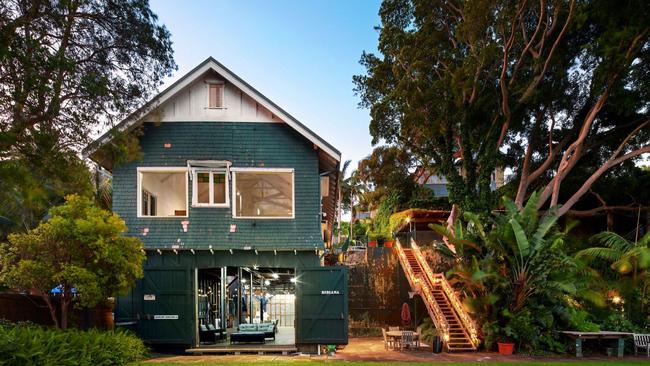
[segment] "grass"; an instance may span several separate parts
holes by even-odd
[[[288,358],[283,360],[258,362],[230,362],[220,359],[214,362],[149,363],[143,365],[170,366],[202,366],[226,364],[230,366],[248,366],[252,364],[262,366],[274,366],[286,364],[294,366],[300,366],[307,365],[312,366],[316,364],[337,365],[366,366],[373,366],[390,364],[391,365],[411,366],[418,365],[432,365],[449,364],[455,366],[465,366],[476,365],[476,362],[439,362],[441,361],[416,363],[412,362],[394,362],[390,361],[382,362],[367,362],[315,360],[311,361],[299,360],[294,360]],[[528,361],[496,362],[485,361],[491,366],[502,366],[526,365],[530,364],[554,366],[614,366],[618,365],[633,366],[647,366],[649,361],[643,360],[621,360],[585,361],[579,360],[567,362],[541,362],[534,360]]]

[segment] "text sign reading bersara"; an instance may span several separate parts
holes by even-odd
[[[323,295],[336,295],[340,294],[338,290],[322,290],[321,293]]]
[[[177,315],[154,315],[154,320],[175,320],[179,319],[179,316]]]

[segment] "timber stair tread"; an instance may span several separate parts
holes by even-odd
[[[418,248],[403,248],[398,244],[398,251],[402,251],[399,260],[411,285],[419,288],[415,290],[421,295],[425,294],[427,295],[422,297],[426,304],[428,312],[432,319],[436,318],[433,310],[437,307],[442,314],[440,314],[447,324],[447,340],[445,344],[447,348],[450,352],[457,351],[475,351],[476,348],[469,336],[468,332],[456,311],[452,303],[441,283],[436,279],[431,277],[430,266],[426,263],[420,264],[421,259],[417,256],[415,252]],[[418,282],[422,283],[422,286],[417,286]]]

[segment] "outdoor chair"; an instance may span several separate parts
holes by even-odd
[[[634,339],[635,355],[638,355],[638,348],[640,348],[645,349],[648,357],[650,358],[650,334],[634,334],[633,337]]]
[[[382,332],[384,344],[384,347],[386,350],[390,348],[394,348],[393,340],[387,336],[386,331],[383,327],[382,330]]]
[[[400,327],[398,326],[389,326],[389,331],[399,331],[400,329]]]
[[[405,348],[413,349],[413,344],[414,332],[412,331],[403,331],[402,334],[400,345],[400,350],[402,350]]]
[[[415,347],[418,348],[420,347],[420,343],[422,335],[422,327],[417,327],[416,332],[414,335],[414,339]]]

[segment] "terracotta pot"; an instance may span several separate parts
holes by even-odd
[[[500,342],[498,342],[498,350],[500,355],[512,355],[513,353],[514,347],[514,343]]]
[[[377,247],[377,241],[369,241],[368,243],[368,247]]]
[[[384,242],[384,247],[390,248],[394,247],[393,246],[394,241],[392,240],[388,240]]]

